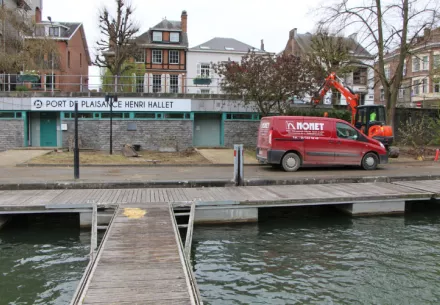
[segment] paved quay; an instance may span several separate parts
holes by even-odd
[[[37,189],[54,188],[53,184],[59,184],[59,188],[102,188],[106,187],[115,188],[193,186],[230,186],[234,167],[226,167],[169,166],[165,167],[86,167],[80,168],[80,179],[76,181],[73,178],[73,167],[0,167],[0,189]],[[354,167],[343,167],[305,168],[293,173],[288,173],[266,166],[245,166],[244,171],[246,185],[297,184],[342,183],[356,182],[393,181],[421,179],[440,179],[440,162],[412,162],[410,163],[398,163],[385,165],[374,171],[367,171]]]

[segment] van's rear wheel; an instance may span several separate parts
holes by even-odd
[[[362,167],[366,170],[375,170],[377,167],[379,162],[378,158],[376,154],[370,152],[370,153],[365,154],[362,160]]]
[[[281,164],[285,172],[293,172],[299,169],[299,168],[301,164],[301,160],[299,156],[295,153],[287,153],[283,158]]]

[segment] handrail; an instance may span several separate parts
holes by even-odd
[[[93,245],[94,241],[92,239],[91,244],[90,259],[88,264],[71,300],[70,305],[81,305],[84,297],[84,293],[86,292],[91,279],[91,276],[94,272],[97,263],[101,254],[101,251],[105,244],[108,238],[110,229],[113,221],[118,213],[120,207],[117,207],[108,225],[108,228],[104,234],[103,238],[97,250],[93,249]]]
[[[170,204],[169,207],[171,220],[175,234],[176,240],[178,244],[178,249],[180,258],[184,268],[185,276],[190,293],[191,303],[195,305],[203,305],[202,297],[198,288],[195,276],[192,270],[192,266],[190,262],[189,263],[190,258],[185,255],[185,250],[180,236],[178,227],[176,219],[174,215],[173,204]],[[192,206],[195,204],[193,202]],[[194,209],[195,211],[195,206]]]

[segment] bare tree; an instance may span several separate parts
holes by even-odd
[[[309,60],[316,70],[320,79],[323,79],[333,72],[339,75],[349,72],[353,70],[354,59],[350,51],[353,50],[353,41],[337,33],[332,33],[327,29],[321,29],[311,36],[311,49],[312,51],[309,55]]]
[[[370,53],[375,55],[375,64],[369,65],[375,72],[377,82],[383,87],[388,113],[388,123],[394,127],[394,121],[398,92],[402,81],[405,58],[410,55],[413,47],[420,43],[420,35],[424,29],[429,29],[436,26],[439,20],[439,10],[440,2],[433,0],[369,0],[359,1],[337,0],[336,4],[332,4],[321,7],[323,14],[320,25],[326,28],[330,26],[337,31],[343,31],[349,29],[355,29],[360,35],[359,39]],[[394,56],[395,67],[388,78],[385,72],[386,58]]]
[[[311,35],[310,44],[311,51],[307,55],[308,61],[314,72],[314,78],[318,86],[321,85],[329,75],[333,72],[340,76],[346,75],[348,73],[352,72],[362,65],[362,61],[361,61],[352,55],[357,51],[358,44],[351,38],[347,38],[338,33],[332,33],[329,29],[321,28]],[[332,95],[332,104],[336,104],[337,100],[337,95]]]
[[[47,63],[54,58],[58,64],[59,54],[56,43],[53,39],[49,39],[42,33],[38,32],[38,27],[33,22],[31,18],[27,12],[20,8],[14,9],[4,6],[0,6],[0,21],[2,25],[1,45],[0,52],[0,71],[4,73],[9,73],[14,74],[20,71],[44,69],[50,68]]]
[[[257,54],[254,52],[250,52],[242,57],[241,63],[233,62],[223,62],[214,66],[216,73],[223,78],[221,84],[222,88],[226,93],[242,97],[245,104],[255,105],[258,111],[264,115],[268,115],[272,112],[276,112],[281,113],[288,108],[289,100],[295,96],[302,97],[309,92],[312,86],[312,73],[309,66],[306,61],[302,61],[299,57],[282,53],[278,56],[274,56],[267,54]]]
[[[133,15],[134,11],[131,5],[124,0],[115,0],[116,4],[116,13],[113,17],[106,6],[99,12],[99,27],[102,37],[97,43],[97,49],[98,53],[95,60],[95,65],[102,68],[106,68],[114,77],[114,89],[117,93],[118,82],[118,78],[125,72],[133,68],[129,60],[139,52],[139,49],[135,42],[136,35],[139,31],[139,27],[133,19]]]

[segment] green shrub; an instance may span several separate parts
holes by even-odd
[[[16,87],[16,91],[24,92],[25,91],[29,91],[28,87],[24,85],[17,85]]]
[[[291,108],[286,111],[286,115],[293,116],[308,116],[323,117],[325,112],[329,113],[328,114],[328,117],[333,118],[341,119],[347,121],[347,122],[351,122],[351,112],[350,112],[346,110],[328,109],[314,108]]]

